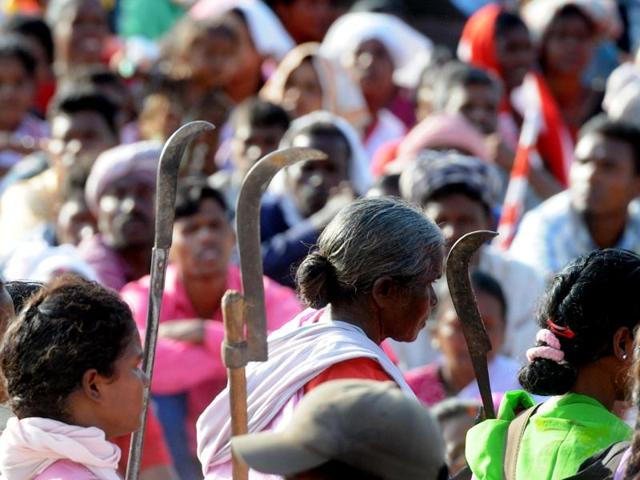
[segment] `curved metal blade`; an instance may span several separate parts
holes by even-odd
[[[237,203],[236,214],[236,223],[243,289],[246,304],[245,315],[247,322],[248,361],[266,361],[268,356],[266,338],[266,321],[264,300],[263,273],[260,234],[260,208],[262,195],[277,172],[284,167],[300,161],[315,160],[322,160],[327,157],[323,152],[309,148],[299,147],[294,147],[278,150],[267,155],[257,162],[251,169],[243,181]]]
[[[446,276],[452,301],[462,325],[463,332],[472,361],[476,378],[483,402],[486,418],[495,418],[486,357],[488,352],[492,349],[491,343],[483,323],[472,288],[469,273],[469,263],[474,253],[487,241],[495,237],[498,233],[491,231],[476,231],[467,234],[462,237],[453,245],[446,261]]]
[[[184,125],[174,132],[164,145],[159,162],[156,195],[155,248],[170,248],[172,241],[172,233],[174,218],[175,201],[179,166],[185,150],[194,137],[201,133],[215,128],[214,124],[204,121],[193,121]]]
[[[195,121],[186,124],[177,130],[166,142],[161,153],[158,168],[156,194],[155,243],[152,251],[149,296],[143,360],[142,367],[149,380],[144,391],[142,422],[142,428],[135,432],[132,437],[126,475],[126,480],[136,480],[139,476],[145,426],[147,415],[151,383],[158,333],[160,310],[164,287],[165,276],[172,239],[175,204],[179,166],[185,150],[194,137],[202,132],[216,128],[213,124],[203,121]]]

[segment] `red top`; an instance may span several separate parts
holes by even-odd
[[[383,381],[394,381],[376,360],[362,357],[352,359],[337,363],[327,368],[319,375],[305,385],[304,390],[305,394],[323,383],[334,380],[343,379],[361,379]]]
[[[153,409],[149,409],[146,424],[141,462],[141,471],[142,473],[147,469],[159,466],[169,466],[173,464],[165,441],[162,428],[159,421],[152,410]],[[131,435],[124,436],[108,439],[120,448],[122,453],[118,468],[119,473],[123,475],[125,474],[128,460]]]

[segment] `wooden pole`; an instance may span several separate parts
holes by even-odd
[[[245,369],[247,362],[247,345],[245,333],[245,320],[244,316],[245,304],[243,296],[237,291],[227,291],[223,297],[222,302],[225,338],[223,349],[224,361],[228,371],[232,436],[242,435],[248,433],[247,396]],[[248,466],[232,453],[233,471],[233,480],[248,480]]]

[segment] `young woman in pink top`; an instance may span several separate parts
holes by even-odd
[[[121,452],[119,448],[105,439],[127,434],[139,428],[143,401],[143,390],[147,379],[140,367],[142,352],[139,335],[128,306],[113,292],[97,284],[69,277],[62,277],[36,295],[9,328],[0,354],[2,371],[6,379],[11,408],[18,418],[10,418],[0,440],[0,474],[7,480],[46,480],[60,479],[87,480],[91,479],[118,480],[117,467]]]

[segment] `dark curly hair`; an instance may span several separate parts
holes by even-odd
[[[33,417],[44,417],[68,422],[67,399],[70,394],[80,387],[84,373],[90,369],[96,369],[101,375],[110,376],[114,374],[114,364],[137,332],[130,309],[115,292],[105,288],[94,282],[89,282],[74,276],[63,276],[46,286],[32,298],[9,328],[0,349],[0,366],[5,377],[10,406],[18,418]]]
[[[613,336],[618,329],[626,327],[633,331],[640,321],[640,303],[636,300],[640,287],[640,256],[628,251],[616,249],[595,250],[578,258],[555,276],[544,298],[538,314],[538,323],[541,328],[548,328],[548,320],[561,327],[569,327],[574,333],[573,338],[558,337],[566,362],[560,363],[548,359],[538,358],[521,369],[519,376],[520,383],[529,392],[540,395],[557,395],[567,393],[575,384],[579,369],[585,365],[613,353]]]

